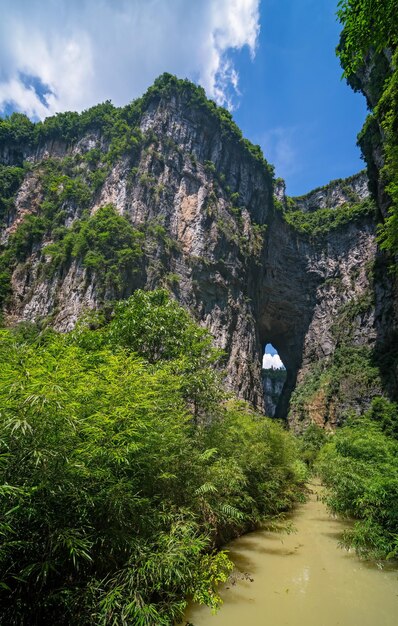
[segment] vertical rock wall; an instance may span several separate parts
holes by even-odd
[[[273,343],[287,368],[286,380],[276,415],[287,418],[290,395],[297,383],[303,380],[313,364],[332,358],[342,339],[335,322],[351,303],[363,302],[362,308],[355,318],[350,341],[355,345],[375,346],[388,317],[387,309],[391,305],[389,281],[375,281],[371,271],[377,254],[375,239],[375,219],[371,216],[360,216],[316,237],[300,232],[286,221],[283,206],[287,202],[281,184],[273,186],[269,170],[236,135],[230,133],[205,109],[192,103],[191,93],[180,89],[149,101],[140,121],[140,131],[144,139],[139,150],[116,159],[89,202],[88,213],[94,216],[100,207],[109,204],[145,234],[142,261],[138,272],[126,276],[120,294],[110,288],[104,294],[97,276],[78,258],[70,258],[52,273],[46,247],[52,241],[51,232],[33,246],[28,256],[15,267],[12,277],[12,293],[5,310],[9,323],[46,318],[60,331],[70,330],[84,310],[102,307],[104,300],[128,296],[134,289],[168,286],[180,302],[189,309],[214,336],[216,344],[225,351],[229,386],[260,409],[264,409],[264,389],[261,374],[261,361],[264,344]],[[32,164],[17,194],[13,210],[7,215],[2,232],[3,246],[28,215],[40,215],[46,195],[42,182],[43,165],[49,157],[58,161],[62,170],[65,159],[76,160],[84,177],[86,170],[84,155],[94,148],[105,154],[109,147],[100,132],[90,132],[71,144],[60,141],[49,142],[32,151],[19,145],[18,158],[28,159]],[[362,199],[367,196],[366,177],[359,175],[294,200],[296,209],[308,213],[323,208],[335,209],[354,197]],[[75,201],[64,200],[65,228],[81,219],[81,209]],[[337,424],[341,413],[340,407],[329,410],[324,403],[316,420]],[[15,149],[2,147],[3,163],[13,163]],[[296,427],[302,418],[294,409],[290,414],[291,424]]]

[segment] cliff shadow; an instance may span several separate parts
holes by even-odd
[[[286,378],[275,411],[275,418],[287,419],[291,394],[295,388],[298,374],[303,362],[305,338],[313,317],[317,299],[317,288],[322,279],[319,273],[313,272],[309,266],[309,259],[316,255],[317,251],[307,237],[300,235],[284,222],[281,216],[275,213],[269,225],[264,249],[262,265],[262,275],[258,277],[257,292],[257,332],[259,347],[271,343],[278,353],[286,369]]]
[[[393,401],[398,402],[398,276],[391,268],[389,261],[384,253],[378,252],[375,259],[374,268],[374,295],[376,339],[373,351],[373,360],[378,369],[382,384],[382,390]]]
[[[305,334],[309,324],[309,319],[306,327],[298,328],[296,323],[290,324],[291,317],[288,315],[272,315],[272,308],[267,308],[264,312],[260,320],[259,337],[262,346],[271,343],[276,350],[285,368],[283,378],[283,384],[278,394],[278,400],[272,417],[286,420],[288,416],[290,399],[292,393],[296,385],[297,377],[298,372],[302,364]],[[265,404],[264,408],[267,415],[267,393],[264,388]],[[266,384],[263,376],[263,386]]]

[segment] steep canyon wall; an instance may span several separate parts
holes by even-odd
[[[193,85],[166,75],[138,102],[121,110],[101,108],[101,119],[88,120],[71,139],[62,128],[44,129],[33,140],[0,133],[0,154],[3,171],[19,167],[21,179],[3,211],[2,258],[9,270],[9,283],[4,285],[3,309],[6,323],[43,320],[61,331],[69,331],[86,310],[102,308],[109,301],[127,297],[134,289],[164,286],[210,330],[217,345],[226,352],[227,385],[258,408],[264,408],[261,360],[264,345],[270,341],[277,349],[287,369],[287,379],[275,415],[286,418],[291,394],[298,382],[289,417],[292,426],[300,430],[310,419],[321,424],[338,425],[347,409],[358,410],[384,387],[380,377],[341,393],[332,393],[328,385],[313,385],[312,401],[304,403],[297,389],[317,371],[317,381],[343,345],[363,355],[381,345],[394,314],[393,286],[386,272],[375,241],[377,217],[368,193],[366,175],[362,173],[344,181],[336,181],[303,197],[294,199],[285,197],[283,181],[273,179],[272,170],[256,147],[245,141],[227,113],[206,100],[202,91]]]

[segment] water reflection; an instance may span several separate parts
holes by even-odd
[[[293,578],[293,582],[298,588],[300,593],[306,593],[307,587],[310,580],[310,568],[308,567],[304,567],[302,574],[297,577]]]

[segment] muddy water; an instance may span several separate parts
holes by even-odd
[[[323,504],[317,497],[321,487],[312,484],[313,493],[309,501],[298,509],[292,519],[297,532],[289,535],[283,535],[263,530],[251,533],[228,545],[231,557],[238,567],[231,580],[225,584],[221,593],[225,604],[214,617],[206,607],[190,606],[185,619],[196,626],[398,626],[398,569],[380,569],[376,564],[370,565],[360,561],[356,556],[338,547],[338,540],[347,524],[331,517]]]

